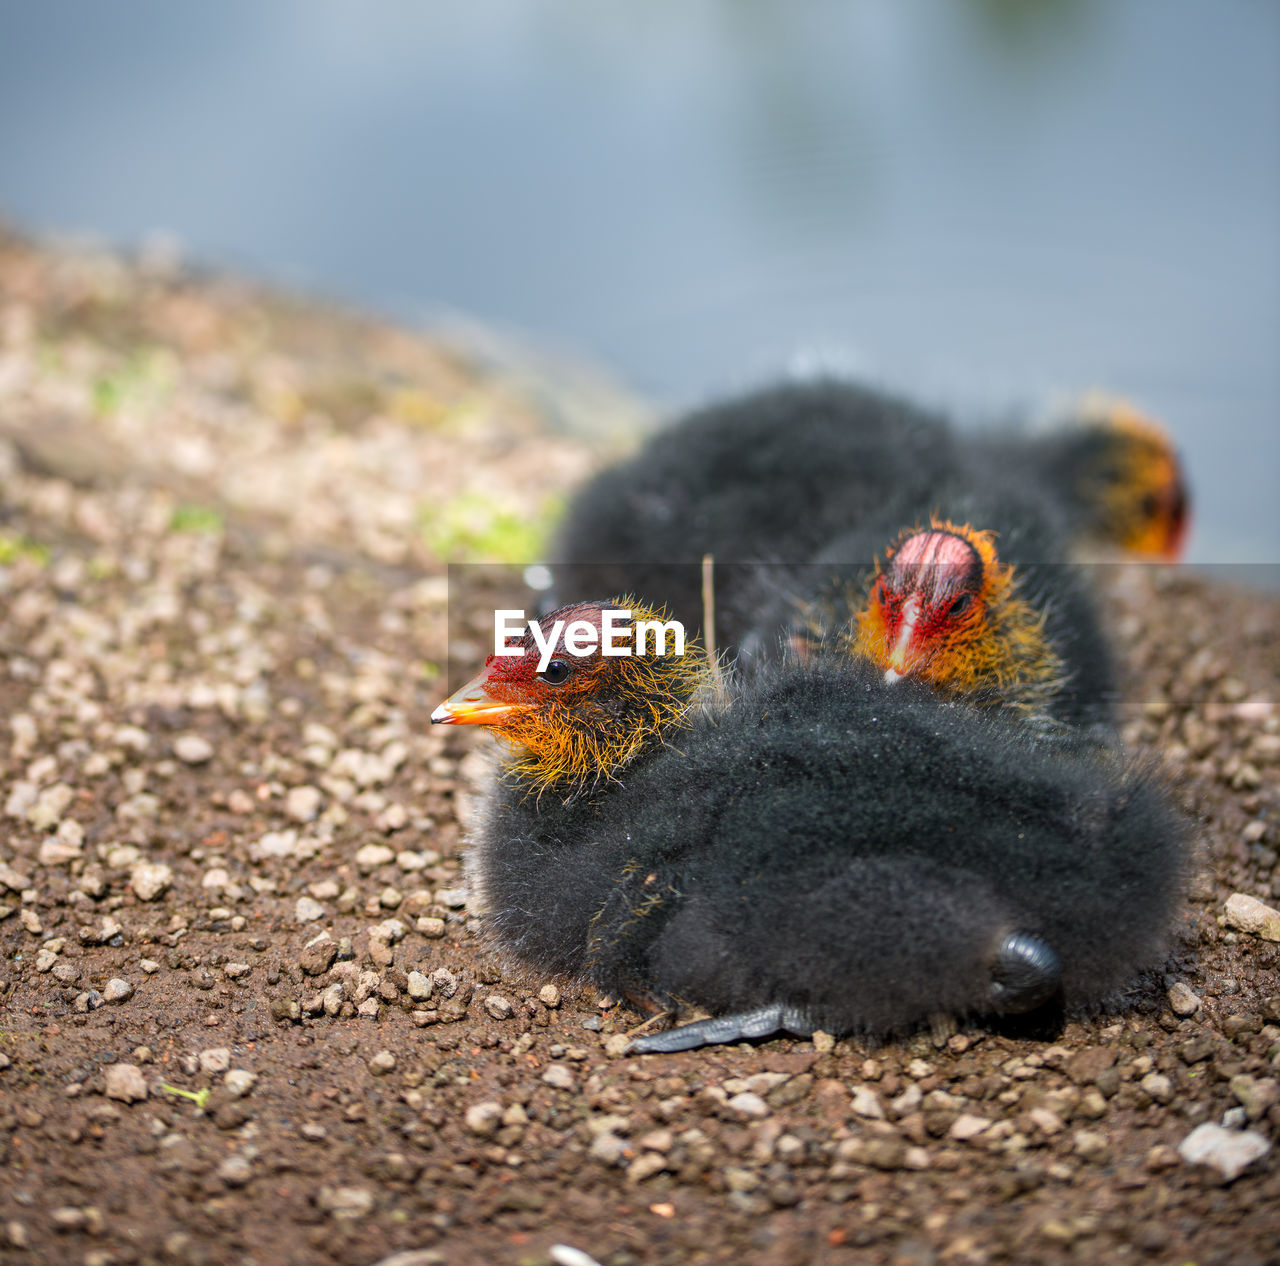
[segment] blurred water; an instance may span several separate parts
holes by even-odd
[[[404,0],[223,0],[217,5],[0,0],[0,212],[38,231],[86,231],[131,244],[156,228],[177,232],[196,259],[318,288],[417,321],[448,309],[591,356],[664,405],[680,406],[813,358],[870,375],[971,416],[1105,385],[1167,419],[1183,447],[1197,492],[1193,560],[1235,563],[1280,562],[1280,13],[1272,0],[814,0],[594,5],[572,0],[503,0],[431,5]]]

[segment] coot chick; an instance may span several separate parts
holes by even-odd
[[[780,1031],[897,1035],[942,1014],[965,1017],[1025,1012],[1051,1002],[1077,1007],[1102,1000],[1158,958],[1176,910],[1184,862],[1183,828],[1160,792],[1141,770],[1070,737],[1048,742],[1007,718],[945,703],[911,680],[888,685],[875,667],[843,657],[733,684],[729,702],[704,707],[702,666],[667,675],[675,698],[654,705],[684,725],[674,734],[652,729],[640,747],[590,781],[548,782],[534,755],[514,758],[499,772],[473,837],[468,864],[480,911],[497,944],[541,970],[588,979],[607,993],[659,1007],[695,1005],[713,1018],[633,1042],[637,1052],[672,1050]],[[539,673],[537,648],[526,637],[521,658],[486,670],[433,713],[433,721],[478,721],[502,730],[508,719],[555,706],[556,696],[581,678],[598,719],[633,700],[635,659],[581,660],[557,648],[554,671]],[[582,604],[572,613],[599,622],[605,604]],[[566,708],[559,724],[573,725],[576,708]]]

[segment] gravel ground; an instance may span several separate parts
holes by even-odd
[[[62,1264],[517,1264],[763,1263],[1214,1262],[1280,1262],[1280,961],[1279,601],[1158,568],[1116,567],[1105,584],[1131,676],[1126,738],[1161,763],[1197,830],[1197,868],[1169,962],[1110,1011],[1034,1037],[972,1029],[879,1047],[819,1038],[634,1059],[615,1053],[636,1016],[570,981],[539,979],[493,956],[468,910],[459,853],[485,735],[431,730],[428,712],[471,663],[446,663],[447,559],[520,556],[572,484],[607,456],[611,445],[580,438],[584,412],[622,434],[640,411],[618,392],[568,385],[340,312],[181,272],[170,261],[42,250],[0,232],[0,1154],[0,1262]]]

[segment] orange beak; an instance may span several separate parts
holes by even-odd
[[[513,714],[527,710],[529,705],[505,702],[494,697],[486,687],[485,680],[487,673],[484,671],[450,696],[433,711],[431,718],[432,724],[472,724],[496,726],[504,724]]]

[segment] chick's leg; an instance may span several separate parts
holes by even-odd
[[[750,1011],[704,1019],[660,1033],[635,1038],[627,1049],[628,1054],[669,1053],[709,1045],[735,1042],[770,1036],[784,1031],[799,1036],[811,1036],[816,1028],[800,1009],[780,1004],[776,1004]]]

